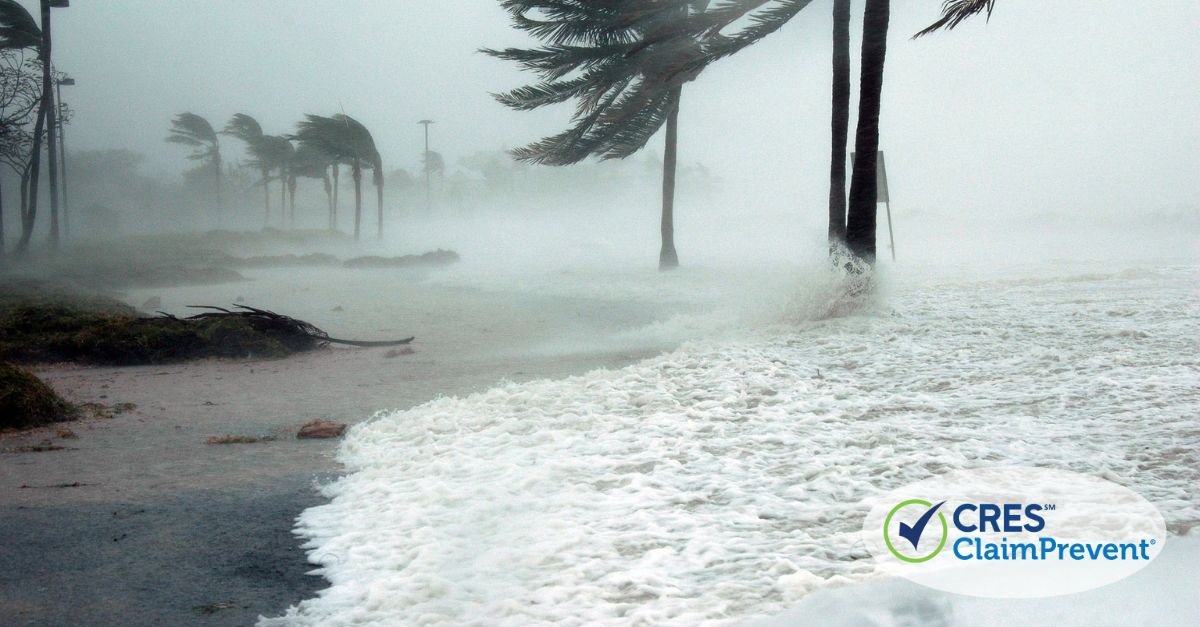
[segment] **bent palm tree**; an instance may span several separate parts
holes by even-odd
[[[361,236],[361,186],[363,169],[368,166],[375,171],[374,182],[377,188],[378,216],[378,236],[383,237],[383,193],[382,160],[369,131],[358,121],[342,113],[329,117],[309,114],[298,125],[298,130],[294,137],[302,146],[306,145],[327,156],[335,165],[345,163],[350,165],[355,187],[355,220],[354,235],[356,242]]]
[[[218,136],[209,122],[204,118],[198,115],[184,112],[178,115],[172,120],[172,127],[166,141],[192,147],[194,151],[187,157],[191,160],[206,162],[208,167],[212,168],[214,173],[216,208],[219,213],[221,206],[221,156]]]
[[[330,161],[329,156],[310,145],[303,144],[295,151],[289,171],[288,186],[294,217],[295,193],[298,178],[313,178],[322,180],[327,198],[327,202],[331,217],[333,210],[332,185],[326,168]]]
[[[679,108],[683,84],[695,79],[705,64],[700,37],[689,28],[691,17],[705,14],[709,0],[631,0],[621,3],[547,3],[539,0],[503,0],[501,4],[510,12],[514,26],[548,42],[543,47],[531,49],[482,50],[489,55],[514,62],[538,74],[540,82],[495,96],[498,101],[515,110],[530,110],[575,99],[576,108],[570,129],[512,152],[518,160],[549,165],[571,165],[594,155],[602,159],[625,158],[638,151],[666,124],[661,224],[660,270],[679,266],[673,236],[673,220]]]
[[[270,161],[264,140],[265,136],[261,125],[252,117],[245,114],[239,113],[234,115],[226,125],[222,133],[238,138],[246,144],[248,152],[252,158],[248,165],[258,168],[262,176],[262,183],[264,191],[265,224],[270,222],[270,194],[269,175],[273,165]]]

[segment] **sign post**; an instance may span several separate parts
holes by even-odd
[[[888,223],[889,237],[889,243],[893,262],[896,258],[892,220],[890,209],[890,196],[887,178],[884,156],[884,152],[880,150],[877,155],[877,194],[876,203],[881,202],[885,204],[886,214]],[[855,152],[850,154],[851,160],[851,167],[853,168]]]

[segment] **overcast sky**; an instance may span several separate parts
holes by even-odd
[[[989,24],[980,18],[953,32],[915,41],[908,37],[937,16],[940,0],[899,0],[893,3],[882,118],[882,136],[896,209],[926,208],[942,211],[1176,211],[1197,206],[1200,182],[1200,4],[1194,0],[1119,1],[1115,0],[1000,0]],[[254,115],[269,133],[289,132],[303,113],[348,112],[372,129],[388,167],[418,168],[421,117],[435,118],[434,145],[451,165],[472,152],[517,146],[559,129],[569,119],[569,107],[518,114],[495,103],[488,93],[518,86],[531,77],[475,50],[527,41],[511,28],[496,0],[74,0],[68,9],[55,10],[55,62],[79,82],[63,94],[77,114],[68,131],[71,150],[127,147],[148,155],[148,171],[173,175],[187,166],[182,148],[162,142],[173,113],[195,111],[220,126],[235,111]],[[831,0],[818,0],[772,38],[710,69],[684,91],[681,122],[681,160],[706,164],[751,202],[772,208],[824,203],[827,193]],[[852,31],[856,58],[863,0],[854,0]],[[231,139],[225,152],[236,159],[241,148]],[[650,148],[661,154],[661,137]]]

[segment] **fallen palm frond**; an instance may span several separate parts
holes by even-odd
[[[371,341],[348,340],[330,337],[326,332],[307,322],[270,311],[242,305],[233,305],[239,312],[219,307],[191,305],[190,308],[213,310],[181,319],[185,321],[192,320],[220,320],[237,319],[245,321],[261,332],[283,338],[290,338],[302,344],[314,341],[318,346],[331,343],[363,347],[378,347],[397,346],[411,343],[416,337],[411,337],[395,340]],[[162,312],[158,312],[162,316],[176,320],[182,320]]]

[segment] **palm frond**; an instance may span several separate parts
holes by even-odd
[[[914,39],[930,34],[942,29],[951,30],[967,19],[982,12],[986,12],[988,21],[993,11],[995,0],[946,0],[942,6],[942,16],[932,24],[914,35]]]
[[[249,144],[252,144],[262,139],[264,135],[263,129],[256,119],[246,114],[240,113],[233,115],[222,131],[222,134],[233,136]]]
[[[0,49],[40,48],[42,33],[37,23],[29,12],[17,0],[0,0]]]
[[[166,141],[196,148],[188,159],[197,160],[214,158],[219,152],[219,143],[217,135],[208,121],[201,116],[191,113],[181,113],[173,119],[171,129]]]

